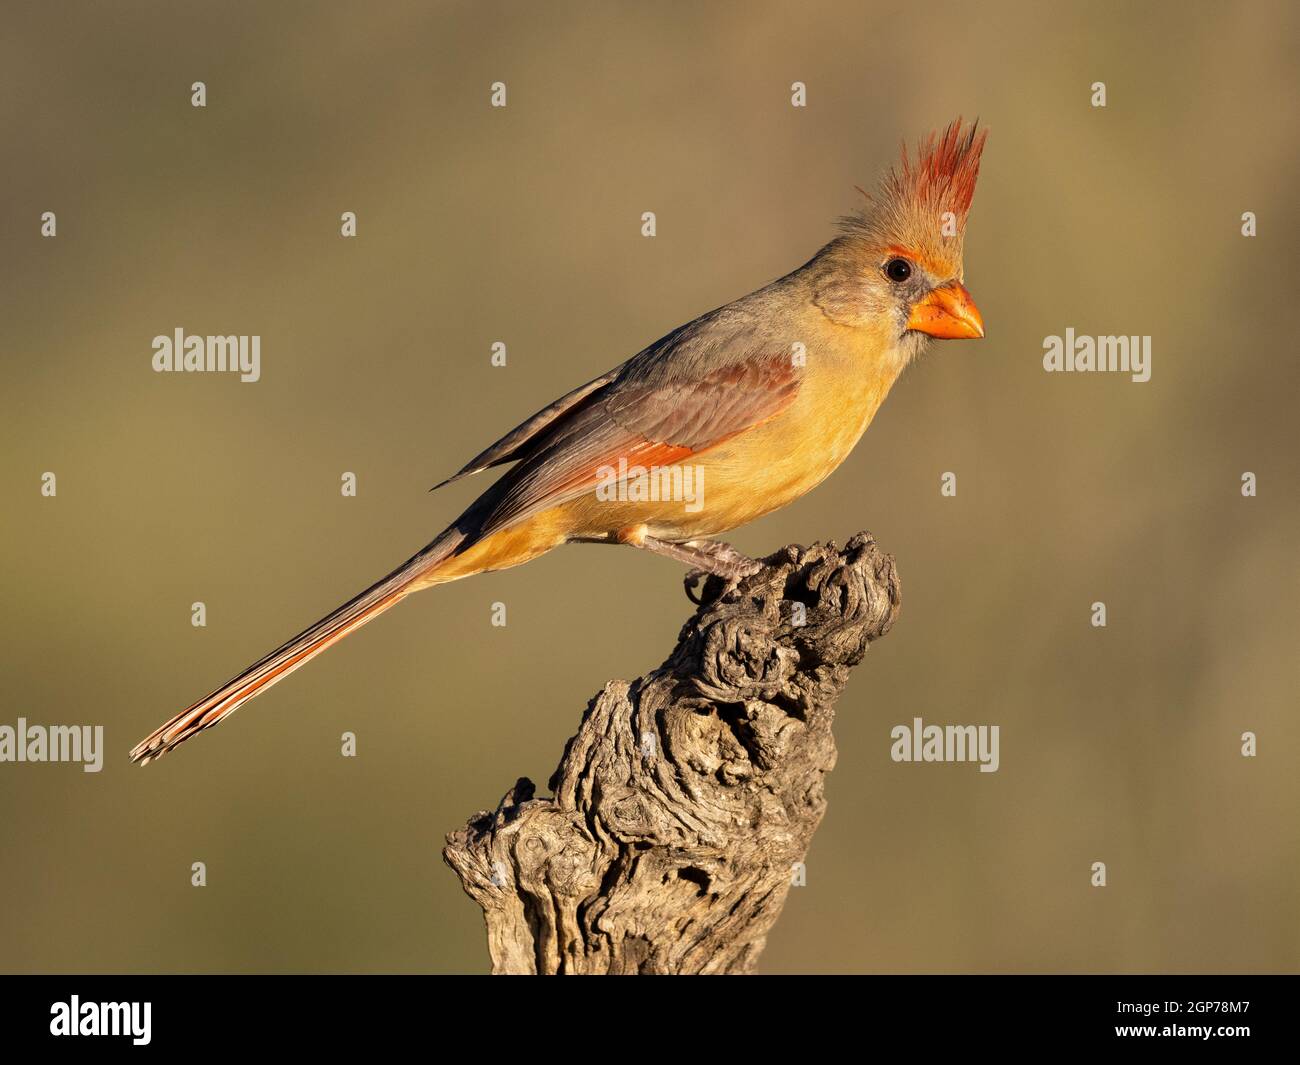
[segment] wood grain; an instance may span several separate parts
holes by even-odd
[[[443,856],[485,914],[492,971],[499,974],[751,974],[788,894],[795,865],[802,861],[826,809],[823,781],[837,759],[831,728],[836,700],[870,642],[888,633],[900,609],[900,584],[892,557],[881,552],[870,534],[858,533],[841,549],[834,544],[787,547],[764,560],[764,569],[729,589],[713,577],[703,587],[702,604],[681,630],[677,645],[661,667],[631,682],[611,681],[592,699],[549,784],[553,797],[537,798],[532,782],[520,778],[492,812],[481,812],[448,837]]]

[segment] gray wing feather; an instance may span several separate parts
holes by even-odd
[[[570,392],[527,419],[509,433],[473,458],[459,471],[430,489],[432,491],[471,475],[518,458],[522,449],[564,416],[572,413],[586,400],[610,384],[622,370],[620,366]]]

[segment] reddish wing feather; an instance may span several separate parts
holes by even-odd
[[[481,530],[484,535],[596,489],[601,467],[618,467],[621,458],[631,466],[671,465],[714,446],[782,412],[795,398],[800,378],[787,353],[729,362],[693,380],[620,380],[611,385],[599,401],[576,410],[547,443],[499,481],[502,492]]]

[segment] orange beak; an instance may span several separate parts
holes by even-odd
[[[965,339],[980,338],[984,336],[982,317],[970,294],[961,283],[954,281],[930,292],[913,306],[907,325],[908,330],[915,330],[937,338],[950,339]]]

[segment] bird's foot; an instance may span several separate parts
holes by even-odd
[[[684,576],[684,586],[687,597],[697,605],[702,605],[703,600],[702,589],[697,593],[701,581],[706,581],[709,576],[716,576],[726,583],[720,593],[724,595],[735,588],[742,579],[759,571],[763,568],[761,563],[742,554],[725,542],[706,540],[689,541],[687,546],[700,552],[701,562]]]

